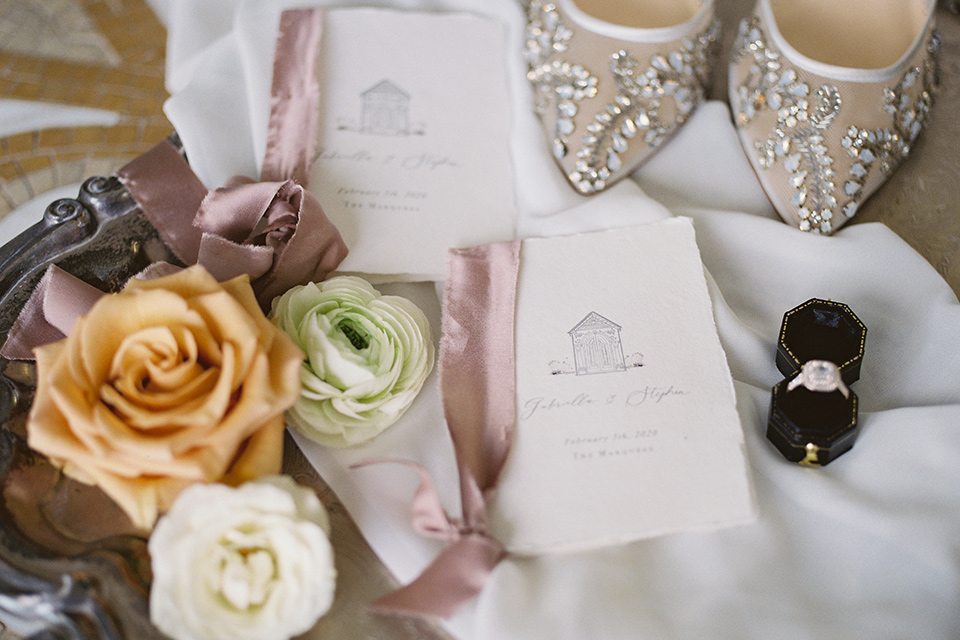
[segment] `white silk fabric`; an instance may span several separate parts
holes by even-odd
[[[463,11],[490,16],[504,24],[511,49],[506,69],[512,100],[511,150],[514,162],[518,237],[574,233],[684,215],[692,217],[709,282],[718,329],[733,374],[760,511],[758,523],[716,532],[678,534],[595,552],[505,560],[496,568],[479,598],[446,624],[459,640],[623,638],[805,639],[816,638],[960,638],[960,351],[960,307],[953,292],[927,262],[882,224],[849,225],[830,238],[803,234],[777,220],[746,160],[724,102],[706,102],[668,145],[633,177],[588,200],[574,193],[555,166],[534,114],[522,56],[524,17],[515,0],[396,0],[364,3],[406,10]],[[233,174],[256,175],[264,152],[274,40],[281,9],[324,1],[172,1],[169,12],[168,86],[173,95],[166,108],[202,181],[214,187]],[[776,338],[783,313],[813,296],[846,302],[869,328],[861,379],[853,387],[860,398],[861,435],[852,450],[825,468],[805,468],[786,462],[764,436],[771,387],[783,378],[774,365]],[[412,580],[442,547],[414,534],[405,510],[416,480],[399,464],[350,471],[350,462],[386,454],[421,462],[434,474],[448,509],[457,511],[456,472],[436,393],[429,381],[409,420],[362,449],[331,452],[302,441],[305,451],[347,507],[377,554],[402,583]],[[431,285],[405,289],[439,317]]]

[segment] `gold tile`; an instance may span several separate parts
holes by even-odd
[[[47,101],[63,104],[70,104],[73,96],[75,92],[73,83],[65,81],[44,83],[40,97]]]
[[[8,152],[11,156],[30,152],[32,153],[37,147],[37,142],[38,134],[33,132],[27,132],[10,136],[6,138],[6,144]]]
[[[155,14],[149,6],[143,3],[129,2],[125,5],[126,15],[126,19],[139,25],[157,21]]]
[[[36,194],[42,194],[52,190],[57,186],[55,178],[56,178],[52,165],[43,169],[29,173],[27,177],[29,181],[32,191]]]
[[[70,151],[61,151],[56,154],[56,159],[58,164],[70,164],[88,157],[89,153],[86,151],[68,150]]]
[[[70,104],[91,105],[99,105],[102,98],[102,92],[94,86],[88,85],[84,85],[75,88]]]
[[[58,183],[63,185],[80,182],[87,178],[87,164],[85,156],[75,157],[76,158],[60,161],[63,159],[58,158],[58,163],[56,166],[58,174]]]
[[[126,113],[131,116],[136,117],[148,117],[155,113],[162,108],[162,101],[137,99],[131,99]]]
[[[67,80],[74,78],[78,72],[79,65],[69,63],[57,60],[49,60],[45,66],[43,74],[45,82],[55,82]]]
[[[15,161],[8,161],[0,164],[0,180],[8,182],[20,180],[22,176],[22,172],[20,171],[19,164]]]
[[[14,202],[19,203],[25,202],[33,198],[35,194],[31,191],[29,186],[25,180],[19,179],[16,180],[8,181],[5,186],[6,191]]]
[[[74,130],[74,145],[81,146],[100,145],[105,141],[106,129],[103,127],[87,126],[89,127],[80,127]]]
[[[110,10],[97,10],[92,6],[89,7],[90,17],[94,19],[99,29],[111,42],[116,47],[115,40],[117,34],[124,33],[125,15],[114,15]]]
[[[134,52],[142,49],[137,38],[132,35],[129,31],[124,30],[111,35],[110,39],[113,46],[115,47],[122,57],[127,58]]]
[[[7,191],[6,188],[6,183],[4,180],[0,180],[0,219],[1,219],[11,212],[19,205]]]
[[[13,84],[11,92],[4,94],[9,97],[26,100],[35,100],[40,98],[43,92],[42,84]]]
[[[52,163],[51,158],[47,155],[35,155],[30,157],[22,158],[19,161],[20,169],[23,174],[27,174],[51,167]]]
[[[157,95],[166,93],[164,80],[162,76],[152,76],[144,74],[135,74],[130,79],[129,87],[146,92],[153,95]]]
[[[119,69],[108,69],[99,71],[98,81],[102,87],[102,85],[109,85],[117,87],[124,87],[129,78],[129,74],[123,70]]]
[[[126,113],[126,111],[130,102],[128,98],[120,95],[110,94],[106,94],[101,97],[99,104],[99,108],[110,110],[121,114]]]
[[[45,63],[44,60],[30,56],[11,56],[11,63],[10,68],[11,72],[30,75],[40,77],[43,72]]]
[[[143,141],[146,147],[150,148],[157,144],[169,136],[174,130],[172,126],[173,125],[163,126],[152,125],[145,128],[143,134]]]
[[[73,133],[72,129],[60,128],[53,128],[41,131],[40,133],[38,146],[48,148],[65,147],[73,143]]]
[[[139,138],[138,131],[138,127],[134,125],[120,125],[107,129],[105,139],[105,146],[111,147],[121,145],[129,145],[137,142]]]
[[[101,158],[93,158],[89,160],[86,166],[88,176],[108,176],[113,174],[139,154],[112,154]]]

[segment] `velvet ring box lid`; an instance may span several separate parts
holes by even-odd
[[[785,313],[781,325],[776,362],[778,368],[783,375],[789,377],[798,372],[804,363],[811,360],[826,360],[839,366],[843,382],[850,384],[859,379],[867,329],[846,304],[814,298]]]

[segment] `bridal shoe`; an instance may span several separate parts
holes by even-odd
[[[556,161],[574,189],[585,195],[596,193],[632,172],[676,131],[704,98],[718,26],[714,18],[713,0],[526,0],[527,19],[525,54],[529,67],[527,76],[534,89],[535,106]]]
[[[860,206],[907,156],[929,117],[937,77],[938,38],[933,25],[934,0],[875,0],[855,3],[831,0],[758,0],[753,17],[743,21],[734,43],[730,68],[730,100],[733,116],[744,148],[770,200],[784,220],[804,231],[829,234],[851,219]]]

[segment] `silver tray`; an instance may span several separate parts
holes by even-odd
[[[35,365],[0,359],[0,497],[0,618],[12,629],[21,634],[65,638],[164,638],[150,623],[146,612],[151,572],[144,538],[134,535],[126,516],[100,491],[64,477],[44,457],[27,448],[24,425],[34,392]],[[59,199],[48,206],[42,220],[0,249],[0,341],[5,339],[18,314],[48,266],[55,264],[103,290],[117,291],[128,278],[152,262],[174,258],[117,178],[88,178],[75,199]]]

